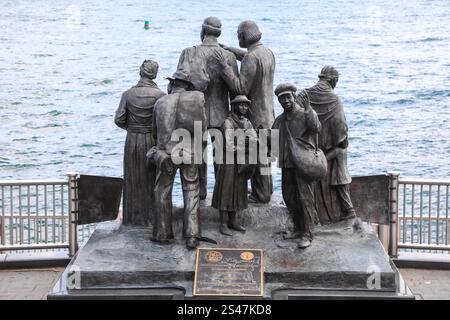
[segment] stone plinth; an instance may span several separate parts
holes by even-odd
[[[311,292],[315,296],[338,296],[351,294],[365,296],[400,297],[398,273],[369,225],[360,223],[358,231],[352,227],[351,222],[346,222],[324,226],[317,226],[312,246],[304,250],[298,249],[295,240],[286,241],[282,239],[282,231],[291,228],[292,224],[286,208],[282,204],[280,199],[275,199],[270,205],[253,205],[239,214],[248,231],[244,234],[235,232],[233,237],[221,235],[218,230],[218,213],[214,208],[202,206],[203,236],[216,240],[218,245],[202,242],[201,247],[238,248],[264,249],[264,298],[275,298],[280,299],[305,296],[305,292]],[[79,272],[75,281],[76,289],[66,290],[65,282],[66,272],[51,298],[72,297],[115,292],[119,295],[138,291],[144,296],[148,293],[147,297],[192,298],[195,264],[195,252],[186,249],[181,230],[182,224],[181,209],[174,209],[174,230],[176,238],[172,244],[160,245],[151,241],[151,228],[137,228],[121,226],[120,221],[101,223],[87,243],[72,261],[68,269]]]

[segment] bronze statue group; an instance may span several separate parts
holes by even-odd
[[[158,72],[158,62],[145,60],[140,69],[140,79],[137,85],[123,93],[115,118],[116,124],[127,131],[124,157],[123,224],[153,227],[152,241],[169,244],[174,238],[172,227],[172,191],[176,173],[179,168],[184,202],[183,236],[189,249],[197,248],[201,239],[200,201],[207,197],[206,158],[199,164],[194,161],[195,147],[189,151],[176,149],[178,141],[172,139],[173,131],[183,129],[194,139],[195,123],[200,123],[201,132],[209,132],[214,146],[214,153],[227,153],[234,161],[223,163],[214,161],[215,186],[211,204],[220,214],[220,233],[231,236],[233,231],[245,232],[245,228],[239,223],[238,212],[247,208],[249,202],[266,204],[270,202],[273,190],[270,160],[239,163],[236,159],[239,150],[233,130],[246,133],[245,149],[254,142],[262,148],[261,132],[279,131],[278,148],[268,148],[269,159],[277,158],[282,172],[282,196],[294,223],[294,231],[284,237],[288,239],[298,239],[298,248],[305,248],[311,245],[314,224],[335,222],[355,218],[355,212],[350,198],[349,185],[351,181],[347,168],[348,129],[341,101],[333,91],[340,76],[334,67],[326,66],[320,71],[318,84],[298,93],[295,85],[288,83],[279,84],[274,90],[275,55],[260,42],[262,35],[255,21],[242,21],[238,27],[238,38],[240,49],[219,44],[218,39],[221,34],[221,21],[215,17],[209,17],[204,20],[201,30],[201,44],[183,50],[175,73],[168,80],[168,95],[161,91],[154,81]],[[274,107],[274,93],[284,112],[275,118]],[[208,133],[201,137],[201,149],[206,149]],[[223,141],[217,141],[214,130],[222,132]],[[174,161],[174,156],[181,157],[184,161]],[[248,179],[251,183],[251,191],[248,191]],[[248,157],[248,150],[244,150],[244,154]],[[237,61],[241,62],[239,71]]]

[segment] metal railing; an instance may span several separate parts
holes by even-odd
[[[450,251],[450,227],[449,204],[449,194],[450,180],[401,178],[398,173],[390,173],[391,182],[390,187],[390,200],[391,216],[389,250],[390,256],[397,257],[399,249],[411,249],[421,251],[438,251],[442,252]]]
[[[0,252],[30,250],[68,250],[69,255],[73,256],[76,252],[79,244],[87,240],[95,225],[77,226],[77,220],[78,200],[77,173],[69,173],[66,180],[18,180],[0,181]]]
[[[84,242],[90,237],[95,225],[78,226],[77,222],[78,208],[78,188],[77,181],[78,173],[69,173],[66,180],[20,180],[0,181],[0,252],[30,250],[68,250],[70,257],[75,254],[79,245]],[[389,177],[389,200],[390,226],[377,226],[380,238],[392,257],[396,257],[399,250],[411,249],[418,251],[450,251],[449,180],[412,179],[400,177],[400,173],[390,172]]]

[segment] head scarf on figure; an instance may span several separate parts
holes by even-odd
[[[144,77],[152,80],[156,78],[158,71],[159,66],[157,62],[152,60],[145,60],[142,64],[140,68],[140,73],[141,77]]]
[[[334,89],[339,79],[339,74],[337,70],[332,66],[326,65],[328,66],[323,67],[320,74],[318,76],[320,80],[325,80],[330,83],[330,84],[332,87]]]

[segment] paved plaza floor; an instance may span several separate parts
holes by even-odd
[[[64,268],[48,268],[44,269],[29,269],[7,270],[0,270],[0,300],[11,299],[29,299],[38,300],[45,299],[48,293],[52,288],[59,276],[62,272]],[[450,270],[434,270],[412,269],[400,269],[400,272],[412,291],[418,299],[445,299],[450,300]]]
[[[436,270],[414,269],[398,269],[411,290],[415,294],[417,299],[434,300],[450,300],[450,270]]]
[[[0,300],[40,300],[45,299],[49,291],[50,291],[64,269],[62,268],[47,268],[45,269],[29,269],[7,270],[0,270]]]

